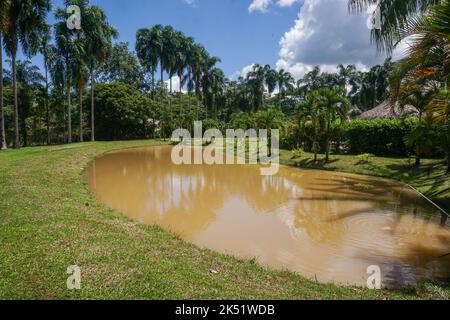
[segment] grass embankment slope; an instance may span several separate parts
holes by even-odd
[[[292,273],[267,270],[251,261],[243,261],[207,250],[202,250],[175,237],[159,228],[137,224],[96,202],[88,189],[83,170],[94,157],[115,149],[160,144],[156,141],[120,142],[75,144],[68,147],[40,147],[0,152],[0,299],[188,299],[212,299],[216,298],[239,299],[398,299],[430,298],[449,299],[450,289],[428,284],[406,291],[375,291],[359,288],[319,284]],[[80,265],[82,273],[82,290],[70,292],[66,287],[67,267],[71,265]],[[210,273],[213,268],[218,274]]]
[[[319,155],[317,163],[313,161],[315,155],[308,153],[304,153],[298,158],[293,158],[292,152],[282,150],[280,157],[281,163],[292,166],[310,169],[316,169],[337,171],[388,178],[398,180],[413,186],[448,212],[450,212],[450,175],[446,175],[446,163],[442,160],[436,160],[424,159],[419,167],[414,166],[415,159],[399,158],[370,157],[368,163],[362,163],[357,157],[349,155],[330,155],[330,161],[326,163],[323,158],[323,155]]]

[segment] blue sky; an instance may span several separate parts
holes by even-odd
[[[377,56],[375,49],[369,40],[370,31],[366,27],[366,17],[347,14],[346,0],[150,0],[92,0],[91,3],[103,7],[110,21],[120,32],[118,41],[130,42],[130,48],[134,49],[136,29],[151,26],[155,24],[171,25],[196,39],[196,41],[204,45],[211,54],[218,56],[223,60],[220,66],[228,77],[237,75],[252,63],[268,64],[291,71],[297,78],[317,64],[322,66],[325,71],[333,70],[338,63],[348,64],[353,63],[364,69],[374,64],[382,62],[384,57]],[[62,0],[53,0],[53,8],[64,6]],[[34,63],[41,65],[43,60],[39,56],[32,59]],[[49,22],[53,22],[53,12],[49,17]]]

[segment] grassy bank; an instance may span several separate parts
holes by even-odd
[[[196,247],[182,241],[157,227],[144,226],[128,220],[119,213],[108,209],[94,200],[88,189],[83,170],[93,158],[111,150],[129,147],[158,144],[157,140],[134,142],[87,143],[68,146],[26,148],[18,151],[10,150],[0,153],[0,299],[110,299],[114,298],[127,299],[211,299],[216,298],[239,299],[409,299],[449,299],[450,289],[426,283],[418,288],[405,291],[375,291],[359,288],[319,284],[292,273],[267,270],[251,261],[243,261]],[[69,292],[66,287],[66,268],[71,265],[79,265],[82,271],[82,290]],[[329,169],[334,165],[345,166],[345,157],[325,167]],[[306,158],[298,160],[301,165],[309,166]],[[282,158],[287,162],[289,156],[286,152]],[[392,160],[394,164],[401,165],[401,160]],[[360,167],[370,172],[370,167]],[[213,274],[211,270],[219,271]]]
[[[422,160],[422,165],[419,167],[414,166],[415,159],[398,158],[370,157],[368,163],[363,163],[357,157],[349,155],[331,155],[329,163],[327,163],[323,160],[324,156],[320,155],[316,164],[313,160],[315,155],[303,152],[299,158],[293,158],[292,152],[283,150],[281,153],[281,162],[284,164],[304,168],[337,171],[382,177],[398,180],[411,185],[438,204],[448,212],[450,211],[450,175],[446,175],[446,163],[442,160],[432,160],[428,159]]]

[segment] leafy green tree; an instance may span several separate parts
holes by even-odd
[[[17,94],[19,111],[19,124],[23,145],[28,146],[29,142],[28,138],[29,134],[27,123],[28,118],[32,115],[32,109],[35,104],[36,98],[42,90],[44,78],[40,72],[39,68],[31,63],[29,60],[22,61],[17,59],[16,64]],[[10,64],[12,70],[12,61],[8,60]]]
[[[110,53],[107,57],[106,61],[99,71],[99,76],[100,82],[106,82],[110,83],[115,82],[120,82],[128,84],[133,84],[140,88],[144,88],[144,73],[135,54],[129,50],[127,42],[120,42],[113,45]]]
[[[17,90],[17,78],[16,61],[18,49],[21,46],[23,52],[29,56],[34,55],[38,49],[37,40],[40,33],[45,25],[46,14],[50,9],[50,0],[22,0],[18,1],[8,1],[2,2],[2,15],[7,23],[4,23],[2,28],[4,39],[4,45],[7,55],[12,59],[12,72],[14,99],[14,148],[20,148],[19,129],[19,118]]]
[[[255,121],[259,129],[263,129],[267,130],[268,134],[268,139],[267,143],[269,152],[268,155],[271,156],[271,140],[272,136],[271,129],[281,129],[284,125],[284,115],[279,109],[275,108],[268,108],[268,109],[260,111],[255,114]]]
[[[139,91],[135,86],[118,82],[108,84],[98,84],[96,90],[95,103],[97,107],[95,110],[96,114],[95,116],[98,121],[97,130],[97,137],[101,140],[116,140],[146,138],[154,138],[157,124],[157,107],[153,100],[147,95]]]

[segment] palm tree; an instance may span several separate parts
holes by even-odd
[[[4,25],[6,22],[6,16],[4,13],[8,4],[6,1],[0,3],[0,150],[7,149],[6,138],[5,126],[4,115],[4,107],[3,86],[3,47],[3,35]]]
[[[254,93],[254,110],[257,111],[264,105],[264,97],[266,77],[268,72],[270,69],[270,65],[262,66],[258,64],[255,64],[252,69],[247,75],[247,81],[252,85]]]
[[[203,71],[203,67],[205,63],[207,56],[205,48],[199,45],[195,44],[195,45],[191,47],[190,55],[191,61],[190,60],[193,75],[193,79],[195,84],[195,92],[197,97],[196,116],[196,120],[200,119],[199,118],[199,114],[201,95]]]
[[[213,81],[212,76],[213,78],[213,70],[215,69],[215,65],[221,60],[217,57],[212,57],[205,51],[203,52],[202,67],[202,77],[201,81],[202,85],[202,89],[204,97],[204,102],[206,110],[205,109],[206,114],[206,118],[208,118],[208,106],[214,107],[214,100]]]
[[[102,8],[95,6],[90,6],[85,9],[82,21],[82,29],[84,34],[85,42],[84,48],[86,56],[86,62],[89,70],[91,90],[91,141],[95,141],[95,108],[94,101],[95,79],[95,73],[96,67],[100,67],[105,61],[111,48],[112,39],[117,37],[118,33],[116,29],[108,23],[107,16]]]
[[[150,72],[151,76],[152,85],[151,89],[153,97],[154,96],[155,86],[155,73],[158,65],[158,61],[157,42],[156,35],[153,29],[138,29],[136,36],[136,52],[141,64],[147,72]]]
[[[339,119],[341,123],[346,120],[347,116],[348,109],[350,102],[345,96],[345,90],[340,88],[336,89],[325,88],[321,88],[318,93],[319,95],[317,102],[318,107],[323,110],[324,114],[325,122],[325,126],[324,131],[325,139],[326,161],[329,162],[330,143],[329,143],[331,136],[331,125],[336,122],[337,119]]]
[[[4,17],[9,22],[3,25],[3,37],[4,35],[6,53],[11,57],[12,63],[13,92],[14,98],[14,130],[15,134],[14,143],[14,148],[20,148],[19,129],[18,101],[17,92],[16,60],[19,47],[20,45],[24,53],[30,56],[35,54],[37,49],[37,41],[38,37],[45,25],[46,14],[50,9],[51,4],[50,0],[22,0],[18,1],[13,1],[3,2],[4,8],[2,9]]]
[[[269,69],[267,69],[265,77],[265,85],[267,88],[267,89],[269,96],[270,97],[279,83],[279,79],[278,74],[275,70],[271,69],[269,65]]]
[[[312,90],[307,96],[305,100],[299,103],[298,108],[298,115],[299,125],[300,131],[306,136],[307,134],[306,125],[309,121],[312,127],[312,136],[308,137],[312,140],[312,150],[314,154],[314,162],[317,162],[318,154],[320,150],[319,137],[320,139],[320,133],[323,129],[325,127],[324,122],[324,114],[323,109],[319,103],[320,96],[318,90]]]
[[[83,127],[83,92],[85,88],[89,78],[89,72],[86,66],[85,61],[85,53],[82,48],[83,47],[83,43],[81,39],[77,37],[76,43],[76,47],[79,48],[74,58],[73,76],[73,80],[76,88],[78,92],[79,116],[79,133],[80,137],[79,138],[80,142],[84,142]]]
[[[44,99],[46,118],[47,140],[47,144],[50,144],[50,121],[49,98],[49,83],[48,74],[50,62],[52,58],[50,53],[51,49],[50,43],[51,39],[51,26],[46,25],[43,31],[40,36],[40,43],[39,50],[43,57],[44,68],[45,84],[45,95]]]
[[[445,153],[447,160],[447,170],[446,174],[450,174],[450,93],[447,86],[446,88],[440,90],[439,94],[434,98],[432,102],[427,109],[432,118],[433,122],[438,126],[438,137],[439,148]]]
[[[192,37],[188,37],[184,39],[185,48],[184,48],[186,60],[185,60],[187,71],[187,76],[186,80],[188,96],[188,110],[191,111],[191,92],[194,88],[193,75],[193,67],[195,63],[194,59],[196,59],[195,52],[194,53],[195,47],[195,43],[193,38]]]
[[[175,34],[175,44],[174,42],[175,48],[174,52],[173,71],[177,74],[179,81],[179,102],[180,114],[184,113],[183,112],[182,96],[183,78],[184,73],[187,63],[187,51],[188,51],[186,38],[184,36],[180,31]]]
[[[76,62],[76,57],[80,55],[79,50],[79,43],[76,42],[74,36],[74,32],[68,29],[66,24],[67,16],[66,10],[58,9],[55,15],[56,19],[60,21],[55,24],[55,36],[57,52],[64,60],[64,78],[66,95],[67,131],[67,143],[72,143],[72,117],[71,92],[73,80],[74,69]]]
[[[349,0],[348,5],[351,12],[366,12],[370,6],[377,5],[380,13],[381,23],[381,28],[372,30],[372,38],[376,43],[379,50],[382,51],[391,52],[393,49],[403,37],[400,31],[419,13],[424,13],[433,5],[439,4],[443,0],[385,0],[381,1],[375,0]]]
[[[355,65],[349,65],[345,66],[341,64],[338,65],[339,82],[340,86],[345,89],[350,83],[356,72],[356,68]]]
[[[277,80],[279,92],[282,95],[284,95],[286,89],[292,87],[293,83],[294,83],[294,79],[290,72],[283,70],[285,69],[280,69],[277,74]]]
[[[170,26],[165,26],[162,31],[163,51],[162,57],[161,61],[163,61],[162,67],[167,73],[169,77],[169,109],[172,115],[172,89],[173,85],[172,81],[176,71],[177,51],[180,47],[179,42],[181,42],[183,37],[181,33],[177,32]],[[163,84],[163,81],[160,82]]]
[[[450,27],[448,21],[450,21],[450,0],[444,0],[438,5],[432,6],[427,13],[412,20],[402,31],[402,36],[411,36],[412,40],[409,51],[409,56],[402,61],[393,76],[397,96],[414,97],[439,129],[437,138],[440,147],[447,157],[447,166],[450,173],[450,128],[448,83],[450,79],[450,53],[448,49],[450,45]],[[411,91],[414,95],[409,94]]]
[[[212,105],[214,109],[214,116],[217,121],[218,118],[218,106],[217,99],[218,95],[222,94],[225,80],[225,76],[222,70],[218,68],[213,68],[211,71],[209,76],[211,81],[212,103]]]
[[[164,47],[163,30],[163,26],[158,24],[153,26],[150,31],[152,40],[152,44],[156,53],[157,58],[160,65],[160,79],[161,85],[164,81],[163,76],[165,60],[164,53],[165,55]]]

